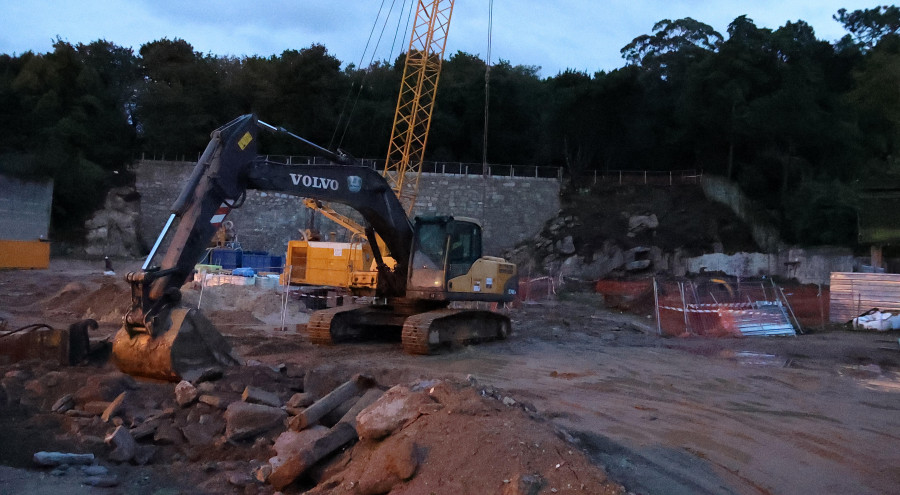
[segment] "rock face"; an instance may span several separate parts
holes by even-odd
[[[103,209],[96,211],[92,217],[84,224],[87,231],[85,253],[91,256],[133,257],[141,255],[141,241],[139,235],[140,196],[134,189],[126,187],[113,188],[108,194]]]
[[[504,253],[504,257],[516,263],[521,279],[551,276],[576,287],[605,278],[617,278],[664,273],[680,276],[686,272],[685,259],[709,252],[754,252],[759,249],[749,226],[727,208],[707,198],[702,187],[693,183],[672,186],[632,185],[600,185],[564,195],[562,209],[532,240]]]

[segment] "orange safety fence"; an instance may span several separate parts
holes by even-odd
[[[677,336],[691,335],[710,336],[790,335],[802,332],[806,329],[823,326],[827,322],[829,294],[827,287],[816,285],[777,285],[770,279],[737,282],[720,279],[712,279],[705,281],[661,281],[652,279],[626,281],[616,280],[601,280],[595,283],[595,291],[603,295],[605,306],[644,315],[653,315],[660,335]]]

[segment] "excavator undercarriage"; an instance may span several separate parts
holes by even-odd
[[[345,306],[318,311],[311,315],[307,328],[311,342],[320,345],[330,345],[359,341],[400,338],[404,351],[410,354],[425,355],[434,353],[444,348],[478,343],[507,338],[512,324],[507,316],[493,311],[451,308],[440,305],[407,304],[407,301],[394,301],[387,305]]]

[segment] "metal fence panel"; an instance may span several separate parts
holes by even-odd
[[[28,182],[0,175],[0,239],[8,240],[31,241],[47,238],[49,228],[53,185],[53,181],[37,182]]]
[[[780,288],[770,283],[731,283],[722,281],[706,283],[680,282],[662,282],[657,284],[657,312],[660,332],[667,335],[734,336],[794,336],[796,318],[792,314],[789,303]]]

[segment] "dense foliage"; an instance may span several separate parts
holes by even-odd
[[[900,8],[889,6],[834,14],[849,34],[834,44],[817,39],[811,26],[800,20],[775,29],[760,28],[744,15],[732,21],[724,35],[694,19],[663,20],[621,49],[626,65],[613,71],[590,74],[570,70],[542,79],[538,67],[501,63],[491,67],[488,162],[563,166],[574,182],[596,170],[635,169],[663,170],[696,169],[729,177],[770,209],[788,240],[805,243],[854,243],[856,227],[853,186],[860,179],[889,173],[895,168],[900,136]],[[365,67],[345,66],[320,44],[270,57],[227,58],[197,53],[186,40],[159,39],[141,46],[137,53],[104,40],[74,46],[59,39],[47,54],[0,55],[0,172],[27,177],[49,177],[55,179],[54,218],[56,232],[74,227],[98,204],[106,187],[125,175],[125,166],[139,155],[197,157],[211,130],[241,113],[253,112],[315,142],[360,156],[379,158],[385,154],[404,58]],[[477,57],[460,51],[444,62],[427,155],[435,161],[482,161],[486,64]],[[273,139],[266,146],[269,153],[298,153],[294,144]]]

